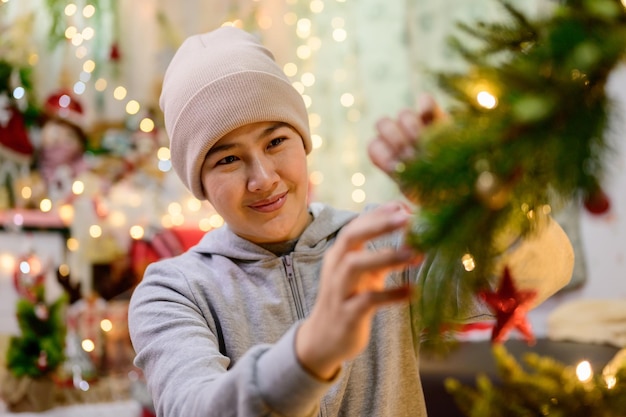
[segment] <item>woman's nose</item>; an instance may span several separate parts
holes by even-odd
[[[248,179],[248,187],[249,191],[254,191],[267,190],[272,188],[276,182],[278,182],[280,177],[276,171],[274,163],[267,158],[262,157],[254,159],[250,165]]]

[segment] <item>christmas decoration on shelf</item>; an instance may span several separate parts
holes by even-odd
[[[41,260],[32,253],[18,261],[17,268],[14,275],[14,284],[20,298],[17,303],[17,316],[20,332],[20,336],[13,336],[10,340],[6,358],[6,365],[8,373],[4,375],[0,384],[0,395],[13,411],[26,410],[42,411],[51,407],[53,399],[51,395],[54,384],[54,375],[65,359],[64,353],[66,329],[64,316],[66,300],[63,295],[53,302],[46,300],[45,276],[46,269]]]
[[[464,58],[469,67],[463,73],[435,73],[442,88],[453,100],[448,117],[426,128],[414,159],[398,167],[397,175],[406,193],[417,196],[420,208],[408,243],[425,252],[437,250],[440,265],[464,265],[463,273],[440,273],[441,281],[424,281],[420,297],[429,296],[428,303],[416,302],[422,306],[417,326],[427,330],[433,344],[446,337],[442,329],[448,328],[446,313],[455,307],[449,303],[467,304],[495,284],[489,281],[499,274],[494,270],[494,259],[506,249],[503,236],[529,236],[539,228],[550,214],[571,201],[582,201],[589,212],[595,214],[606,213],[611,203],[602,186],[610,145],[604,137],[612,107],[605,93],[606,82],[614,67],[621,63],[626,49],[626,6],[619,0],[572,0],[556,6],[550,17],[529,19],[504,0],[499,0],[511,18],[501,23],[479,22],[475,25],[460,24],[460,30],[480,41],[480,46],[473,49],[466,48],[458,38],[452,38],[452,45]]]
[[[594,416],[615,417],[623,416],[626,408],[626,368],[624,361],[624,352],[620,351],[601,373],[595,375],[588,361],[582,361],[575,367],[567,366],[552,358],[539,356],[535,353],[527,353],[523,359],[529,370],[525,369],[506,349],[503,345],[493,345],[493,350],[498,372],[498,381],[493,382],[485,375],[478,375],[475,386],[464,385],[452,377],[446,380],[446,387],[453,397],[460,410],[469,417],[496,416],[557,416],[580,417]]]

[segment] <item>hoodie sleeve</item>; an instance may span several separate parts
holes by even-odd
[[[294,325],[273,345],[260,345],[252,347],[233,366],[230,359],[220,352],[219,338],[206,322],[215,318],[207,318],[201,313],[185,280],[169,263],[156,263],[149,267],[143,280],[133,293],[129,309],[129,326],[132,342],[136,353],[135,364],[144,371],[158,417],[191,416],[314,416],[318,413],[320,400],[334,381],[324,382],[315,379],[300,366],[295,354],[295,335],[298,324]]]

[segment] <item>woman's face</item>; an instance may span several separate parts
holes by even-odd
[[[234,130],[219,140],[207,154],[201,171],[202,183],[206,197],[232,230],[238,235],[255,243],[277,243],[298,238],[310,221],[307,198],[308,182],[306,155],[301,136],[288,124],[273,122],[260,122],[247,125]]]

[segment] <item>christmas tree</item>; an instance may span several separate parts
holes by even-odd
[[[574,0],[556,7],[551,16],[531,20],[505,1],[500,0],[510,17],[507,21],[495,23],[479,22],[475,25],[459,25],[464,35],[472,35],[481,45],[475,49],[466,48],[458,38],[452,38],[452,44],[468,63],[466,72],[435,74],[442,88],[453,100],[449,117],[430,125],[417,147],[416,157],[397,168],[397,175],[406,192],[417,197],[420,205],[416,226],[409,237],[410,244],[425,252],[437,250],[440,268],[463,264],[464,274],[442,271],[436,280],[423,280],[415,307],[416,327],[427,330],[428,345],[441,347],[456,324],[448,321],[457,304],[471,304],[470,299],[481,296],[493,306],[503,305],[497,297],[515,298],[515,307],[499,311],[493,339],[501,339],[502,333],[514,325],[524,331],[523,317],[528,297],[515,289],[514,279],[505,268],[500,291],[493,293],[494,260],[503,250],[503,236],[531,236],[552,212],[571,200],[581,201],[592,214],[608,210],[609,200],[601,186],[610,145],[604,137],[612,107],[604,91],[611,70],[622,60],[626,45],[626,10],[620,0]]]
[[[52,303],[47,302],[45,298],[45,289],[43,272],[39,268],[40,262],[35,258],[30,256],[20,261],[19,268],[15,275],[15,285],[20,297],[17,303],[17,319],[21,334],[11,338],[7,355],[7,368],[16,377],[26,377],[35,378],[51,376],[64,361],[65,335],[65,313],[66,297],[62,296]]]

